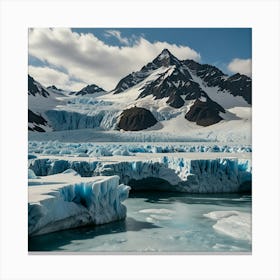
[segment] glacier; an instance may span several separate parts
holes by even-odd
[[[36,154],[52,155],[76,155],[85,154],[89,156],[102,156],[125,155],[133,155],[139,153],[198,153],[196,152],[205,153],[209,152],[218,153],[251,153],[252,149],[251,145],[239,144],[222,144],[206,143],[202,144],[198,143],[171,143],[167,144],[163,143],[156,144],[126,143],[94,143],[90,142],[86,143],[65,143],[57,141],[29,141],[28,144],[29,154],[29,158],[36,157]]]
[[[194,193],[219,193],[242,192],[251,191],[252,172],[251,159],[242,159],[234,157],[221,157],[207,158],[200,155],[198,159],[189,158],[178,153],[161,156],[148,154],[147,157],[138,157],[112,156],[109,161],[106,157],[102,158],[88,158],[86,159],[74,157],[58,157],[54,156],[31,159],[29,161],[29,169],[33,170],[36,176],[46,176],[61,173],[70,168],[74,170],[84,177],[101,176],[111,176],[115,175],[119,176],[121,183],[130,185],[133,190],[138,190],[139,186],[148,190],[164,190]]]
[[[69,169],[63,173],[55,175],[31,179],[29,179],[28,218],[28,235],[33,236],[71,228],[89,225],[98,225],[126,218],[126,208],[122,203],[128,196],[130,187],[123,184],[119,184],[119,176],[83,178],[73,170]]]

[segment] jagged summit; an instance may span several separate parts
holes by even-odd
[[[58,91],[62,91],[62,89],[58,88],[54,85],[50,85],[52,86],[48,86],[47,89]]]
[[[105,92],[105,90],[104,89],[100,87],[95,84],[90,84],[92,85],[88,85],[80,90],[81,91],[76,92],[75,95],[79,96],[79,95],[83,96],[84,95],[93,94],[101,92]]]
[[[141,68],[141,70],[132,73],[120,80],[116,87],[113,91],[114,95],[120,93],[138,84],[144,80],[154,71],[160,69],[158,68],[163,68],[161,72],[158,77],[159,78],[158,82],[169,76],[174,70],[174,76],[179,76],[175,78],[176,81],[183,80],[190,80],[191,78],[190,74],[184,64],[173,55],[168,49],[164,49],[154,60]],[[152,93],[145,91],[143,94],[139,95],[139,97],[143,97]],[[169,94],[160,94],[160,96],[169,96]]]
[[[163,49],[163,50],[153,61],[153,63],[159,67],[163,67],[161,66],[167,67],[172,65],[176,65],[180,64],[180,61],[167,49]]]

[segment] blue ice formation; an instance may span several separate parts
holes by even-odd
[[[30,160],[29,163],[29,168],[33,170],[38,176],[45,176],[62,173],[63,172],[68,169],[73,169],[83,177],[89,177],[93,176],[97,165],[98,165],[98,161],[82,161],[68,160],[60,159],[36,158],[38,159]]]
[[[37,177],[34,172],[33,170],[29,169],[28,170],[28,179],[36,179]]]
[[[235,158],[211,159],[205,159],[201,160],[178,158],[164,156],[160,162],[149,161],[145,161],[110,163],[98,166],[94,173],[100,175],[118,175],[122,183],[129,184],[131,180],[138,180],[156,178],[163,180],[170,184],[169,190],[192,193],[224,193],[237,192],[241,191],[241,187],[246,183],[251,183],[252,177],[251,164],[251,160],[243,160]]]
[[[66,130],[71,130],[89,128],[97,128],[114,129],[117,123],[118,112],[113,112],[115,111],[108,112],[104,110],[98,111],[90,111],[92,112],[87,114],[83,113],[64,110],[50,110],[45,112],[46,115],[53,128],[55,131]]]
[[[29,198],[35,197],[34,201],[28,203],[28,232],[29,236],[39,235],[56,231],[78,227],[88,225],[98,225],[126,218],[126,208],[122,203],[128,196],[130,187],[119,183],[119,176],[113,176],[105,178],[93,178],[91,182],[83,182],[54,187],[51,185],[47,191],[44,187],[41,192],[39,187],[29,187]],[[39,191],[41,197],[37,202],[36,197]]]
[[[186,152],[190,153],[197,152],[202,153],[206,152],[221,153],[251,153],[252,151],[251,145],[242,145],[234,144],[230,145],[216,144],[178,144],[136,144],[130,143],[126,144],[122,143],[115,144],[115,143],[106,144],[84,143],[64,143],[56,141],[29,141],[29,153],[33,155],[36,154],[51,155],[72,155],[79,156],[79,154],[86,154],[90,157],[98,156],[129,155],[140,153],[181,153]]]
[[[200,159],[194,159],[180,158],[166,155],[156,159],[150,160],[127,161],[125,160],[116,162],[100,161],[75,161],[75,158],[62,160],[54,158],[52,159],[34,159],[29,162],[29,168],[33,170],[37,176],[43,176],[60,173],[69,168],[71,168],[78,172],[81,176],[106,176],[119,175],[121,183],[130,185],[131,180],[139,181],[145,179],[155,178],[163,180],[171,186],[169,190],[192,193],[218,193],[237,192],[241,191],[244,184],[251,184],[252,176],[251,160],[232,158]]]

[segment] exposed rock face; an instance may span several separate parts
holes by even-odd
[[[191,77],[188,71],[183,67],[179,66],[175,66],[175,68],[171,69],[167,68],[167,70],[163,73],[155,80],[147,85],[144,89],[139,96],[140,99],[146,96],[151,95],[155,96],[155,99],[160,99],[166,97],[170,97],[173,93],[175,91],[177,95],[184,95],[188,96],[190,95],[195,96],[199,96],[202,92],[198,85],[194,89],[194,82],[191,81]]]
[[[182,96],[180,96],[175,93],[172,95],[171,95],[167,101],[167,102],[171,107],[176,108],[181,108],[184,104],[184,100],[180,97]]]
[[[120,93],[133,86],[139,83],[149,76],[153,70],[155,70],[161,67],[166,67],[170,66],[179,67],[181,64],[182,66],[181,62],[166,49],[164,49],[153,61],[142,67],[140,71],[134,72],[121,79],[114,90],[114,94],[116,94]],[[147,91],[147,92],[140,96],[141,97],[151,94],[151,93]],[[183,68],[182,71],[184,74],[189,75],[189,79],[190,78],[190,74],[186,73],[185,74]],[[161,76],[159,81],[164,79]]]
[[[48,86],[47,89],[59,91],[62,91],[62,89],[58,88],[54,85],[50,86]]]
[[[222,90],[226,90],[230,92],[234,96],[241,96],[250,104],[252,103],[251,92],[251,86],[252,80],[248,76],[242,75],[238,73],[231,76],[226,75],[216,67],[206,64],[200,64],[192,60],[185,60],[184,63],[193,73],[199,77],[205,82],[207,86],[212,87],[218,86]]]
[[[221,87],[223,89],[230,91],[232,95],[237,96],[241,96],[250,104],[252,104],[252,93],[251,84],[252,82],[250,78],[244,75],[238,73],[231,76],[226,80],[224,82]]]
[[[206,99],[206,101],[202,101],[199,99],[197,99],[192,106],[188,112],[185,116],[186,119],[193,122],[197,122],[195,123],[202,126],[208,126],[217,123],[222,120],[222,117],[218,114],[221,112],[225,113],[225,111],[220,105],[213,101],[209,99]]]
[[[134,107],[125,110],[122,112],[118,126],[121,129],[128,131],[137,131],[145,129],[150,127],[156,124],[158,122],[157,121],[151,112],[144,108]]]

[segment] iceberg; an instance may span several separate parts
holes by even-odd
[[[224,234],[232,237],[236,239],[246,240],[250,242],[251,242],[252,238],[251,231],[251,223],[252,217],[251,213],[244,212],[238,211],[214,211],[203,215],[206,217],[211,219],[215,221],[217,221],[213,226],[214,229]]]
[[[130,187],[123,184],[119,184],[119,176],[81,178],[75,171],[68,169],[63,173],[29,180],[28,219],[28,235],[31,236],[88,225],[98,225],[126,218],[126,208],[122,203],[128,196]],[[70,184],[65,182],[71,182]]]

